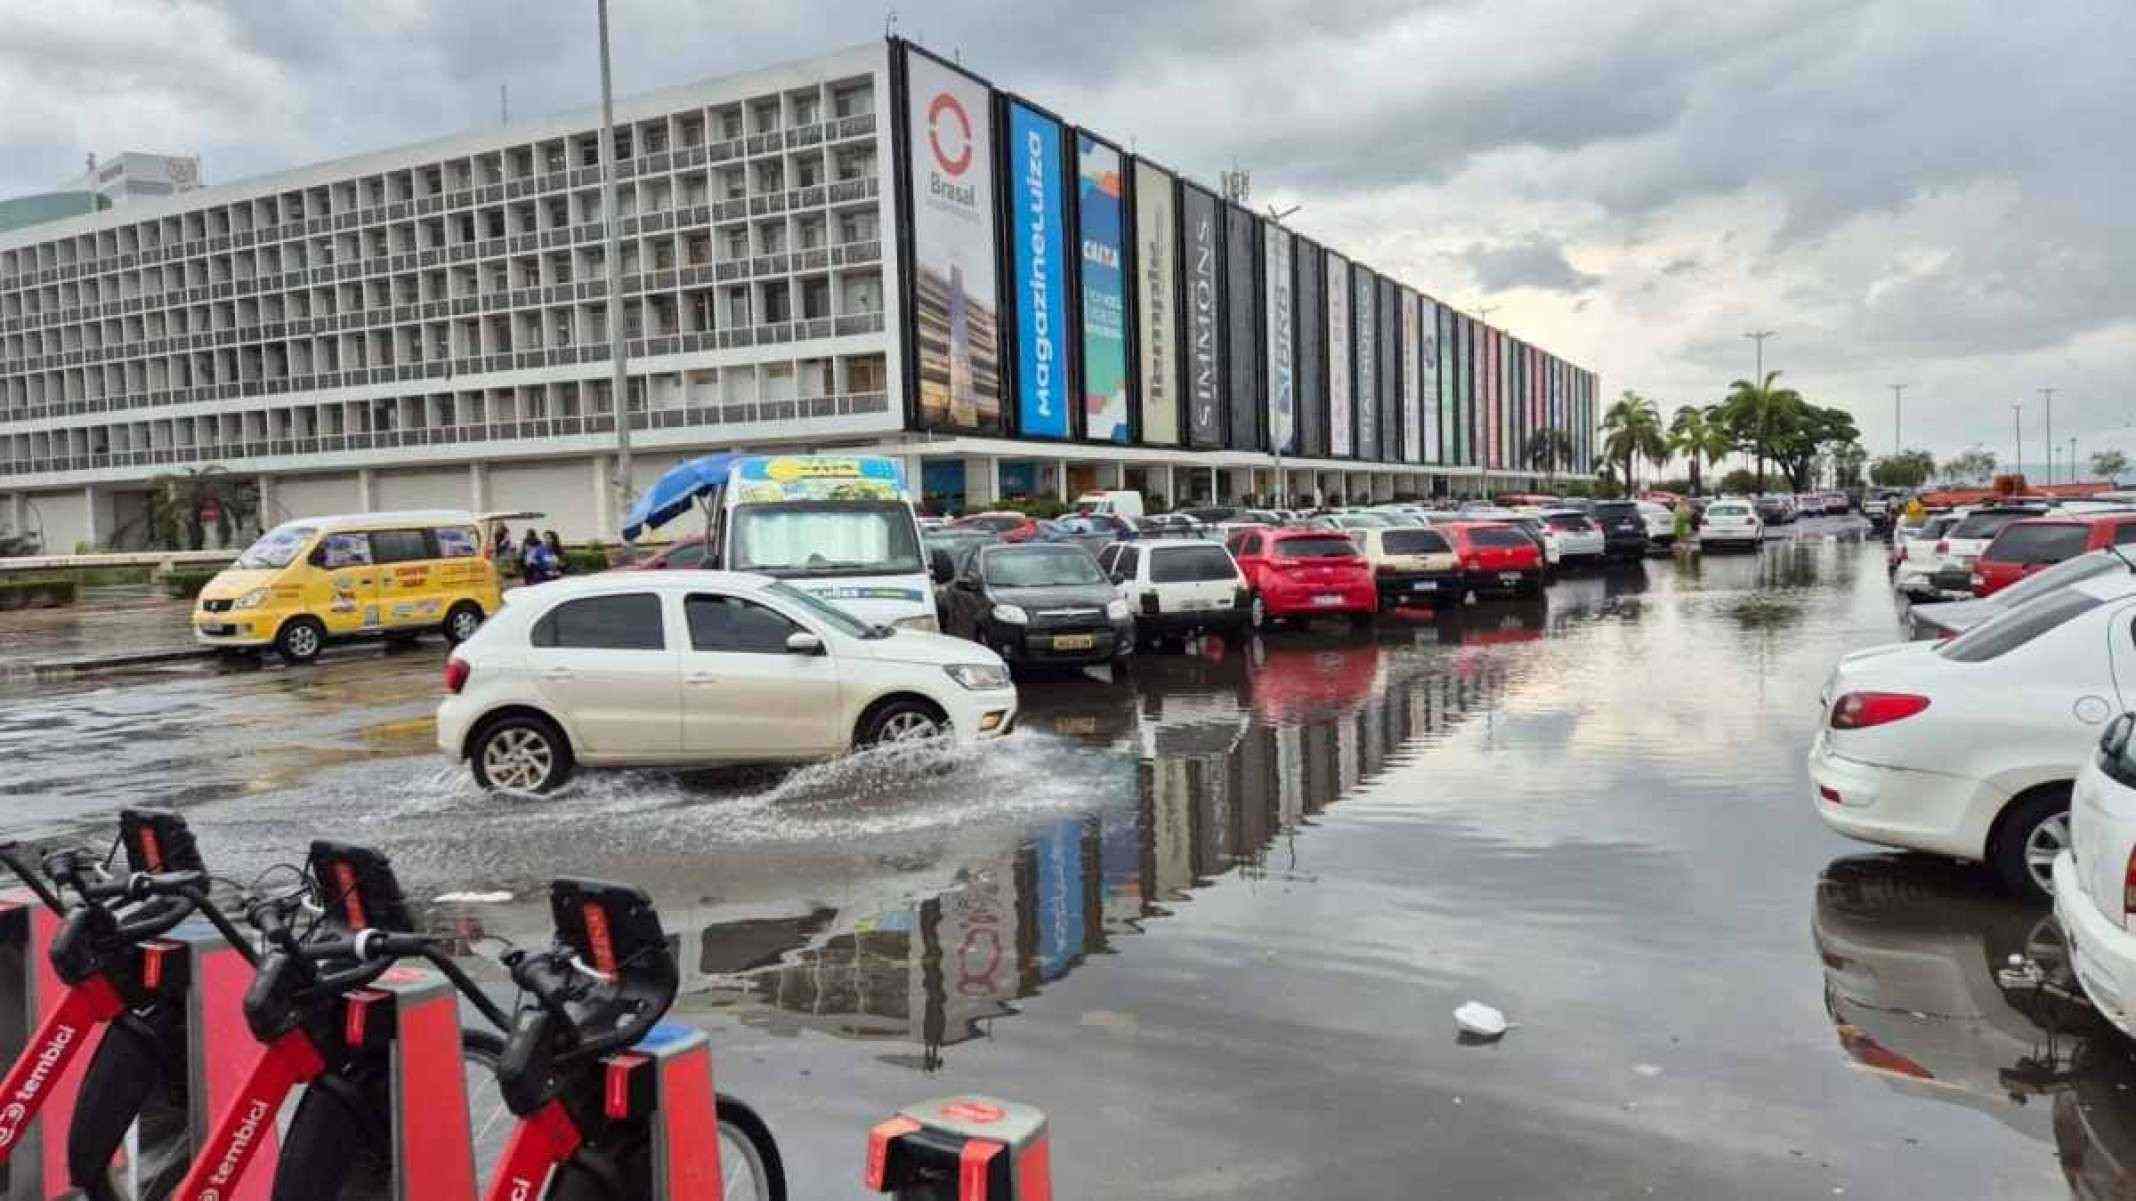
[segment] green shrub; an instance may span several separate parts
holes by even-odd
[[[48,577],[0,577],[0,610],[73,606],[78,596],[78,585],[71,579]]]
[[[85,586],[119,585],[147,583],[153,581],[155,568],[148,566],[133,567],[108,567],[75,569],[70,576],[79,584]]]
[[[175,568],[162,577],[162,585],[168,595],[174,599],[186,600],[196,598],[203,588],[219,574],[220,568]]]
[[[597,547],[565,547],[562,559],[566,574],[591,574],[607,570],[610,565],[607,550]]]

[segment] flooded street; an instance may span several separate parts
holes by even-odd
[[[1389,618],[1139,659],[1120,680],[1102,670],[1024,679],[1018,734],[966,754],[888,751],[794,772],[592,773],[538,801],[484,796],[431,746],[442,651],[436,643],[294,670],[193,663],[83,680],[0,685],[0,758],[9,837],[94,832],[122,804],[183,806],[217,872],[245,880],[325,836],[382,847],[439,925],[542,939],[546,880],[564,872],[632,881],[651,891],[683,953],[682,1016],[711,1030],[720,1089],[749,1098],[778,1133],[797,1198],[856,1197],[865,1129],[904,1102],[968,1090],[1027,1100],[1051,1115],[1058,1195],[1092,1197],[2081,1197],[2129,1195],[2136,1152],[2136,1066],[2117,1038],[2076,1011],[1999,990],[1994,970],[2011,952],[2049,953],[2047,916],[1994,893],[1985,873],[1866,849],[1829,833],[1812,814],[1804,765],[1822,680],[1840,652],[1898,637],[1880,546],[1838,521],[1751,554],[1656,560],[1558,580],[1538,602],[1477,604],[1440,620]],[[1516,1027],[1495,1045],[1457,1043],[1449,1014],[1469,998],[1500,1007]]]

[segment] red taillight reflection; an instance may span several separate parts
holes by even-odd
[[[1930,706],[1930,698],[1913,694],[1877,692],[1854,692],[1843,695],[1832,709],[1829,723],[1832,729],[1847,730],[1863,729],[1901,720],[1920,713]]]
[[[1947,539],[1937,541],[1934,552],[1938,555],[1947,555],[1949,552],[1949,543]]]
[[[453,694],[460,693],[471,673],[471,668],[467,661],[456,657],[450,657],[447,662],[444,671],[444,684],[447,692]]]
[[[2124,897],[2123,901],[2124,915],[2123,924],[2125,930],[2129,928],[2131,915],[2136,915],[2136,847],[2132,849],[2125,865],[2124,880]]]

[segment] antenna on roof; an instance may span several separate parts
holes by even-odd
[[[896,34],[898,15],[895,6],[886,6],[885,25],[885,32],[886,38],[894,38]]]

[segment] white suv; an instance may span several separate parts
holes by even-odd
[[[1137,637],[1146,646],[1166,638],[1213,632],[1235,635],[1244,632],[1248,622],[1250,589],[1231,554],[1223,545],[1211,542],[1134,541],[1113,543],[1100,551],[1097,562],[1133,612]]]
[[[967,742],[1004,735],[1012,726],[1019,701],[1006,666],[994,652],[962,639],[922,631],[875,626],[784,582],[753,574],[684,570],[654,573],[605,573],[522,589],[449,658],[444,676],[448,695],[437,711],[438,746],[466,761],[482,787],[542,792],[561,784],[576,766],[698,766],[723,763],[802,761],[833,757],[855,746],[941,737]]]

